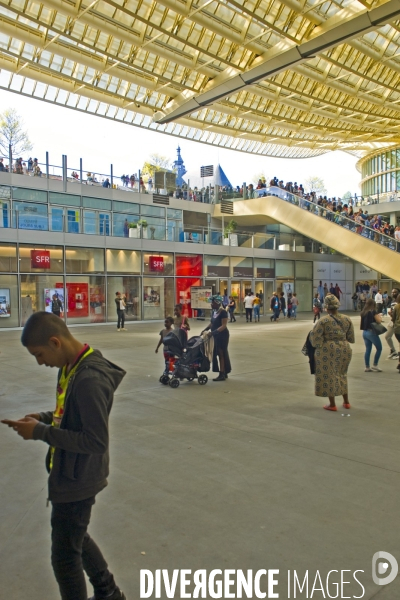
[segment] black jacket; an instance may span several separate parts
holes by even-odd
[[[125,375],[125,371],[105,359],[98,350],[83,359],[69,383],[66,394],[63,416],[59,428],[52,427],[53,412],[40,412],[41,420],[33,430],[33,438],[42,440],[55,448],[52,468],[48,479],[49,499],[53,502],[71,502],[83,500],[94,496],[106,486],[109,469],[109,442],[108,419],[112,407],[114,392]],[[46,466],[49,471],[50,457],[50,448],[46,460]]]

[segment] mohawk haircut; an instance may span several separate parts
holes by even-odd
[[[31,346],[43,346],[47,345],[51,337],[64,338],[70,338],[71,335],[64,321],[59,317],[51,313],[43,311],[38,311],[30,316],[25,325],[21,337],[21,342],[24,347]]]

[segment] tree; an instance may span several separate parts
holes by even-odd
[[[13,156],[20,156],[25,152],[30,151],[33,147],[29,139],[28,133],[24,129],[24,124],[22,119],[15,109],[9,108],[4,111],[0,116],[0,148],[4,155],[8,156],[9,152],[9,145],[11,145]]]
[[[309,176],[305,181],[305,187],[306,191],[312,191],[318,194],[322,194],[326,193],[327,190],[326,190],[324,182],[320,177],[316,176]]]
[[[345,200],[350,200],[352,197],[352,193],[349,191],[348,191],[343,195],[342,199]]]
[[[264,180],[268,186],[271,179],[273,179],[267,176],[266,176],[264,171],[262,171],[253,175],[252,181],[257,185],[259,179]]]
[[[150,155],[149,160],[144,163],[142,169],[141,173],[145,181],[150,177],[154,178],[154,173],[157,171],[171,171],[171,160],[165,156],[155,153]]]

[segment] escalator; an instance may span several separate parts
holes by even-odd
[[[248,225],[254,226],[277,222],[283,224],[301,234],[317,241],[356,261],[373,269],[396,281],[400,279],[400,253],[396,251],[396,244],[395,239],[362,226],[362,234],[356,232],[357,223],[343,216],[339,216],[331,211],[322,208],[313,203],[278,188],[271,188],[267,190],[257,190],[259,197],[245,200],[238,200],[233,202],[233,218],[239,226]],[[218,218],[227,217],[220,205],[215,205],[214,217]]]

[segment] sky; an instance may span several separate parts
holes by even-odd
[[[346,191],[359,194],[359,182],[361,177],[355,166],[357,161],[356,157],[340,151],[331,152],[318,157],[306,159],[288,159],[264,157],[215,147],[115,122],[9,92],[0,89],[0,112],[11,107],[15,108],[23,120],[33,146],[32,154],[41,162],[45,162],[45,151],[49,152],[50,164],[61,165],[61,156],[67,154],[69,168],[79,169],[79,159],[83,158],[83,171],[108,174],[112,162],[115,176],[137,172],[153,152],[164,155],[172,160],[176,159],[176,149],[179,143],[187,172],[199,174],[200,166],[220,163],[232,185],[256,182],[256,176],[262,173],[269,179],[275,176],[286,181],[302,183],[310,176],[317,176],[323,179],[329,196],[343,196]]]

